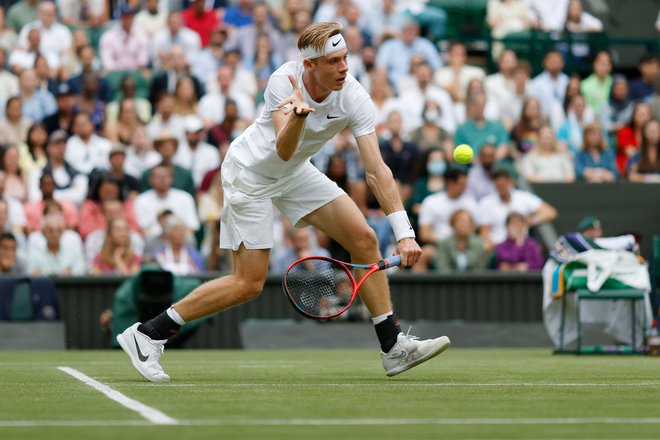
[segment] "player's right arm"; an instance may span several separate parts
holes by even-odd
[[[301,90],[298,86],[294,76],[290,74],[289,79],[293,87],[293,94],[278,104],[278,110],[272,112],[273,123],[276,136],[276,148],[278,155],[282,160],[287,161],[292,157],[296,150],[305,121],[306,117],[315,110],[308,105]]]

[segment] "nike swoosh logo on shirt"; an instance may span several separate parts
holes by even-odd
[[[333,116],[327,115],[327,119],[335,119],[341,117],[339,116]]]
[[[139,347],[139,345],[134,334],[134,340],[137,352],[138,358],[139,358],[141,362],[145,362],[148,360],[148,356],[144,356],[141,351]]]

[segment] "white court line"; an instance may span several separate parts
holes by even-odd
[[[660,418],[601,418],[595,417],[593,418],[433,418],[394,418],[332,419],[215,419],[177,420],[177,425],[184,426],[353,426],[412,425],[558,425],[625,424],[660,424]],[[0,427],[27,427],[48,426],[59,427],[144,426],[152,425],[148,422],[137,420],[133,421],[127,420],[17,420],[13,421],[0,421]]]
[[[72,368],[59,366],[58,369],[70,375],[100,392],[119,404],[138,413],[146,419],[155,424],[171,425],[178,424],[177,420],[170,417],[158,410],[143,404],[136,400],[130,398],[119,392]]]

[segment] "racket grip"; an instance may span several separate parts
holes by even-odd
[[[401,264],[401,256],[397,254],[386,259],[381,260],[379,266],[380,270],[385,269],[393,267],[398,266]]]

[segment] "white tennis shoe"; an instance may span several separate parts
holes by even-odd
[[[143,377],[150,381],[155,382],[169,381],[170,377],[165,372],[158,362],[164,350],[164,345],[168,340],[153,340],[137,330],[140,323],[136,323],[128,328],[122,333],[117,336],[117,340],[122,348],[129,357],[133,365]]]
[[[448,348],[450,344],[449,338],[445,336],[433,339],[421,340],[418,337],[407,334],[401,332],[397,337],[397,342],[388,353],[381,352],[382,363],[387,375],[391,377],[406,371],[440,354]]]

